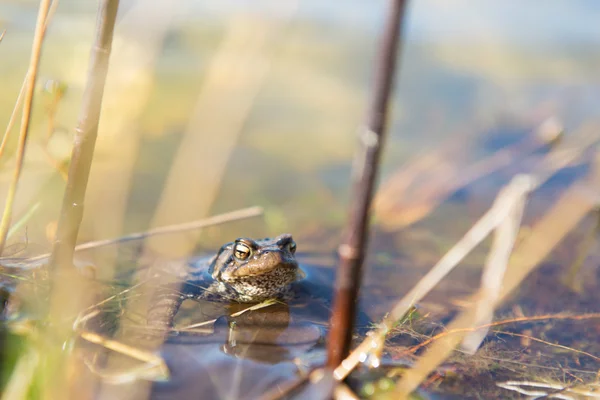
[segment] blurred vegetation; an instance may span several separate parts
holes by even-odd
[[[210,250],[237,236],[267,236],[286,231],[293,232],[301,248],[330,252],[337,246],[337,236],[345,218],[355,133],[362,122],[371,79],[372,63],[385,4],[384,0],[366,3],[355,0],[336,5],[309,0],[301,1],[270,40],[265,57],[269,63],[229,155],[223,155],[226,165],[206,214],[215,214],[253,205],[265,207],[265,218],[205,229],[197,240],[199,248]],[[588,27],[589,19],[577,18],[596,9],[596,5],[572,4],[572,19],[556,4],[537,10],[530,26],[518,26],[508,17],[493,19],[494,4],[488,1],[477,6],[456,0],[452,10],[431,1],[413,2],[393,104],[389,135],[384,151],[382,181],[413,157],[474,132],[478,138],[529,129],[550,116],[559,118],[568,130],[597,114],[600,104],[600,53],[595,51],[600,37]],[[169,17],[135,18],[135,1],[122,4],[92,175],[92,190],[80,242],[150,229],[173,163],[183,142],[199,95],[210,77],[210,68],[238,19],[264,25],[285,19],[269,0],[246,5],[215,1],[199,2],[181,1]],[[67,165],[85,82],[90,45],[93,41],[96,2],[63,0],[50,26],[44,48],[25,169],[14,220],[27,219],[11,238],[13,244],[27,242],[29,253],[50,249],[64,187],[64,169]],[[383,233],[375,226],[366,288],[386,299],[379,304],[377,295],[370,305],[373,316],[380,318],[394,299],[443,255],[489,205],[507,176],[494,176],[495,181],[474,185],[445,203],[426,220],[403,232]],[[0,3],[0,31],[7,30],[0,46],[0,122],[7,122],[26,71],[37,9],[36,1],[11,0]],[[454,272],[429,302],[460,301],[476,282],[489,245],[488,241],[464,262],[468,270]],[[453,392],[462,382],[494,381],[497,365],[510,358],[512,350],[485,345],[483,355],[494,353],[496,358],[479,368],[464,367],[459,357],[441,391]],[[531,295],[522,300],[535,311],[556,307],[553,287],[535,277]],[[17,138],[14,134],[0,163],[0,186],[4,192],[12,170]],[[550,264],[568,264],[582,236],[576,232],[556,251]],[[595,297],[591,294],[576,296],[562,287],[568,302],[561,305],[570,312],[594,307]],[[224,121],[239,102],[240,94],[232,89],[216,109]],[[2,383],[6,381],[22,347],[10,345],[14,350],[3,355]],[[598,257],[594,252],[584,263],[585,289],[595,289],[595,273],[587,268]],[[191,163],[186,173],[191,184],[216,172],[211,168],[196,169]],[[545,190],[533,204],[541,209],[553,200],[562,183]],[[193,133],[210,145],[213,132],[200,122]],[[544,34],[534,33],[537,20],[560,21]],[[545,375],[536,370],[523,378],[558,379],[560,374],[554,370]],[[484,157],[497,149],[473,145],[474,158]],[[251,59],[239,69],[251,73],[264,59]],[[567,342],[572,347],[593,345],[589,336]],[[12,333],[5,333],[4,344],[19,342]],[[549,265],[543,271],[559,280],[557,270]],[[537,326],[535,334],[552,336],[553,332]],[[389,379],[383,376],[380,387],[389,390]],[[117,203],[105,203],[115,189]],[[160,42],[152,35],[164,28]],[[60,97],[47,87],[60,88]],[[514,362],[531,362],[515,356]],[[580,361],[569,359],[569,367]]]

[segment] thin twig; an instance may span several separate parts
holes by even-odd
[[[328,338],[328,367],[335,368],[349,352],[357,301],[357,297],[362,275],[362,267],[368,236],[369,211],[373,195],[375,181],[377,177],[380,156],[386,125],[389,98],[392,90],[398,48],[400,24],[403,18],[406,0],[392,0],[385,27],[385,31],[376,67],[375,85],[366,124],[359,133],[359,143],[355,155],[352,174],[353,180],[349,219],[345,228],[344,239],[339,248],[340,262],[337,273],[330,332]]]
[[[41,0],[37,18],[36,26],[32,48],[29,66],[26,79],[26,89],[24,99],[24,105],[22,114],[21,127],[18,143],[16,162],[11,182],[7,193],[5,206],[0,227],[0,255],[3,252],[8,231],[10,226],[14,201],[23,164],[28,135],[31,112],[35,86],[43,41],[45,34],[45,23],[51,1],[49,0]]]
[[[87,242],[77,245],[74,250],[76,252],[137,240],[151,236],[169,234],[208,227],[248,218],[256,217],[263,213],[263,208],[256,206],[213,216],[195,221],[155,228],[148,231],[132,233],[121,237]],[[39,261],[49,257],[52,253],[47,253],[25,259],[20,261],[23,263]],[[0,257],[0,261],[8,261],[6,260],[16,261],[14,257]]]
[[[102,240],[86,243],[76,246],[75,250],[79,251],[130,241],[142,239],[152,236],[169,234],[186,231],[199,229],[205,227],[218,225],[239,220],[258,216],[263,213],[263,208],[256,206],[230,212],[195,221],[155,228],[144,232],[133,233],[119,238]]]

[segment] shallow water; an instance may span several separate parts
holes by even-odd
[[[305,266],[315,267],[306,280],[321,282],[317,301],[276,312],[267,308],[257,315],[278,316],[277,331],[267,319],[269,335],[253,329],[233,334],[226,329],[215,333],[215,343],[167,344],[162,351],[176,373],[173,382],[155,385],[156,397],[177,391],[182,395],[204,390],[223,397],[245,394],[251,397],[278,382],[292,379],[297,371],[291,359],[311,352],[321,361],[330,298],[322,288],[331,287],[334,255],[345,219],[355,132],[363,120],[372,74],[372,63],[387,2],[349,1],[337,4],[305,0],[286,11],[278,1],[245,2],[221,1],[180,1],[177,6],[157,1],[154,8],[134,1],[121,1],[121,9],[83,227],[80,241],[112,237],[158,225],[181,222],[256,204],[265,207],[264,217],[207,229],[198,236],[173,235],[173,244],[188,243],[195,253],[206,253],[237,236],[263,237],[284,232],[293,232],[301,251],[307,252]],[[382,168],[382,183],[415,155],[454,143],[465,151],[443,159],[461,175],[469,165],[507,145],[506,138],[519,138],[547,117],[559,117],[568,133],[596,116],[600,106],[597,3],[550,1],[543,7],[533,3],[457,0],[445,3],[425,1],[411,3]],[[68,157],[81,100],[95,20],[96,2],[61,1],[47,36],[36,97],[25,173],[19,192],[16,220],[43,199],[33,218],[11,240],[33,254],[49,250],[64,186],[43,149],[58,161]],[[402,231],[384,230],[375,218],[361,297],[362,318],[377,321],[430,268],[489,206],[500,188],[517,172],[527,171],[527,160],[519,159],[510,166],[455,190],[425,219]],[[572,374],[585,380],[596,367],[594,358],[499,333],[490,334],[478,359],[453,359],[440,386],[428,386],[445,394],[498,396],[496,380],[522,377],[569,381]],[[565,312],[576,314],[597,312],[598,246],[592,246],[578,277],[582,291],[577,294],[560,283],[566,269],[577,257],[584,237],[594,222],[590,217],[562,243],[497,314],[497,318]],[[403,352],[402,345],[415,345],[458,312],[477,286],[488,246],[487,241],[418,306],[420,320],[412,334],[403,333],[391,338],[390,360]],[[0,121],[8,121],[26,66],[38,3],[12,0],[0,3],[0,31],[8,29],[0,47]],[[596,319],[510,325],[515,331],[595,354]],[[561,172],[529,198],[524,225],[535,223],[569,184],[589,170],[586,163]],[[102,250],[85,254],[84,262],[94,265],[103,290],[113,293],[132,284],[126,280],[117,289],[113,279],[132,265],[121,260],[113,272],[115,253]],[[231,37],[245,39],[226,65],[238,65],[204,104],[198,100],[208,84],[218,79],[210,69]],[[63,81],[69,89],[58,105],[53,137],[45,147],[50,97],[40,89],[47,80]],[[168,175],[182,148],[195,149],[183,170],[183,183],[172,185]],[[188,301],[179,317],[181,324],[196,322],[207,307]],[[1,161],[0,188],[7,187],[15,139]],[[229,144],[218,141],[233,116],[240,116]],[[30,282],[21,289],[45,302],[45,288]],[[246,337],[255,334],[273,342],[248,347]],[[251,74],[265,63],[269,66],[253,87]],[[225,316],[230,309],[216,309],[206,318]],[[128,261],[139,252],[119,249]],[[258,41],[264,46],[253,52],[243,52]],[[296,332],[306,341],[293,346]],[[138,323],[140,317],[132,314],[127,322]],[[206,373],[207,380],[199,380],[194,372]],[[462,142],[468,132],[476,139]],[[231,81],[238,74],[248,80]],[[114,325],[102,326],[112,334]],[[192,147],[188,137],[198,139]],[[167,196],[171,184],[176,190]]]

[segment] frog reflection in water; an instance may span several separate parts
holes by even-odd
[[[164,323],[171,325],[174,317],[183,299],[188,298],[222,302],[254,303],[272,298],[289,299],[294,296],[290,284],[303,276],[295,258],[296,244],[290,234],[283,234],[271,239],[254,240],[246,238],[240,238],[233,242],[225,244],[209,262],[208,266],[200,262],[192,263],[188,266],[183,287],[178,290],[172,286],[162,290],[156,295],[148,316],[149,323]]]

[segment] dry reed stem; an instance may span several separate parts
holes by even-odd
[[[74,266],[73,254],[83,213],[86,189],[96,141],[113,34],[119,4],[119,0],[102,0],[98,6],[95,41],[91,47],[87,80],[82,98],[82,103],[72,149],[69,175],[64,194],[53,250],[49,260],[52,290],[49,306],[49,319],[54,323],[48,328],[58,341],[69,341],[72,337],[73,331],[70,322],[84,308],[91,302],[95,293],[90,281],[84,278]],[[61,394],[70,392],[81,377],[77,359],[72,357],[72,353],[54,349],[46,356],[55,367],[43,383],[43,392],[47,398],[59,398]],[[92,385],[88,385],[85,393],[77,393],[83,397],[90,396],[95,389]]]
[[[525,239],[520,244],[513,252],[498,301],[505,299],[549,253],[567,233],[571,231],[597,204],[596,199],[581,195],[589,187],[600,188],[600,157],[597,156],[586,186],[581,183],[573,184],[534,227],[531,234]],[[461,341],[464,335],[464,329],[471,327],[475,320],[474,308],[465,311],[448,325],[448,331],[459,330],[460,333],[446,336],[436,341],[419,360],[412,369],[407,370],[397,386],[396,395],[400,398],[405,398],[439,365],[445,360]]]
[[[554,173],[571,163],[593,144],[597,141],[597,134],[589,135],[588,129],[583,128],[571,138],[572,143],[565,144],[545,157],[537,168],[537,174],[529,182],[514,180],[508,185],[516,185],[511,197],[498,197],[492,208],[477,221],[469,230],[440,260],[393,308],[374,331],[373,336],[365,339],[335,370],[336,379],[344,379],[359,362],[377,346],[377,337],[386,336],[398,320],[402,318],[414,304],[418,302],[428,293],[477,245],[509,215],[514,206],[520,199],[519,193],[524,193],[534,189],[540,185]]]
[[[19,94],[16,101],[9,119],[2,141],[0,145],[0,159],[4,153],[10,134],[14,125],[16,121],[16,116],[25,95],[25,91],[27,84],[28,80],[28,76],[26,75],[19,91]],[[54,14],[59,3],[59,0],[54,0],[51,4],[46,16],[43,26],[43,35],[51,21]],[[4,36],[4,33],[1,35]]]
[[[36,26],[28,71],[26,77],[26,89],[25,91],[20,133],[18,142],[16,162],[12,180],[7,193],[5,206],[0,225],[0,255],[2,254],[5,244],[8,231],[10,227],[12,212],[18,184],[22,169],[27,141],[35,86],[45,31],[45,24],[51,1],[49,0],[41,0],[37,18]]]
[[[4,29],[0,35],[0,41],[1,43],[5,35],[6,31],[6,29]]]
[[[119,0],[104,0],[99,4],[95,43],[92,48],[88,76],[82,99],[82,105],[73,145],[69,175],[64,195],[56,234],[56,238],[50,261],[50,267],[54,270],[59,270],[65,272],[72,271],[73,255],[80,226],[83,215],[85,195],[97,136],[105,84],[107,76],[115,22],[119,5]]]
[[[494,240],[485,264],[482,276],[480,288],[476,297],[475,312],[476,317],[474,326],[490,323],[493,318],[493,314],[500,292],[501,286],[514,245],[520,228],[526,200],[526,192],[515,193],[516,200],[506,217],[495,230]],[[480,329],[466,337],[462,345],[463,349],[471,354],[475,353],[487,334],[488,329]],[[509,193],[502,193],[498,196],[514,196]],[[523,175],[520,179],[527,179]]]

